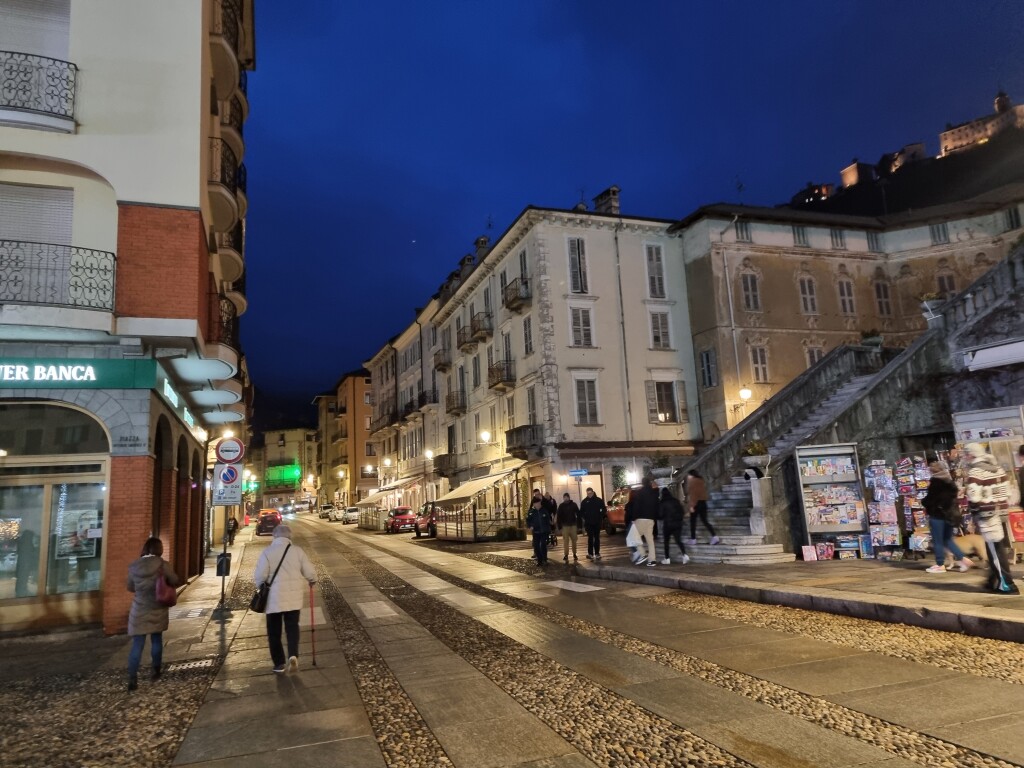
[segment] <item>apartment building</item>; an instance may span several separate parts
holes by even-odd
[[[367,363],[378,399],[373,433],[386,452],[397,450],[414,464],[431,451],[421,476],[447,478],[448,492],[440,481],[428,480],[439,501],[462,500],[458,488],[480,488],[482,506],[497,508],[516,503],[510,477],[515,473],[518,490],[535,486],[576,495],[588,484],[606,495],[661,457],[675,461],[691,453],[696,432],[690,414],[697,393],[680,240],[667,232],[673,222],[621,215],[617,186],[595,199],[595,210],[527,208],[493,244],[482,237],[432,298],[433,315],[420,311],[415,322]],[[393,411],[390,403],[420,403],[420,385],[427,401],[436,386],[438,407],[423,409],[422,427],[407,426],[403,444],[402,408]],[[410,346],[422,345],[421,359],[403,358]],[[416,372],[402,378],[405,364]]]
[[[1,0],[0,5],[0,464],[0,548],[11,569],[0,571],[0,631],[99,622],[108,634],[125,631],[131,596],[123,587],[127,567],[150,535],[162,538],[165,557],[185,579],[202,572],[211,522],[204,508],[208,442],[227,424],[243,432],[250,393],[237,334],[238,317],[244,312],[244,222],[246,211],[243,127],[248,111],[245,73],[255,65],[252,0],[214,0],[171,4],[148,0]]]
[[[301,427],[267,431],[262,436],[262,449],[258,454],[260,463],[255,463],[252,468],[259,480],[261,508],[279,508],[300,503],[317,504],[318,443],[316,430]]]
[[[321,448],[318,472],[320,503],[332,503],[338,506],[349,506],[366,497],[378,487],[378,477],[376,448],[370,440],[370,430],[373,411],[370,372],[364,369],[357,369],[343,375],[332,389],[316,397]]]

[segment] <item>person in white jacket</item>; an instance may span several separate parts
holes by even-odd
[[[316,575],[313,565],[303,550],[291,542],[291,528],[282,523],[274,529],[273,540],[260,556],[254,574],[255,584],[260,585],[273,579],[267,603],[266,620],[268,643],[275,674],[298,670],[299,622],[300,611],[305,602],[308,588],[316,584]],[[281,640],[282,622],[284,627],[288,648],[287,662]]]

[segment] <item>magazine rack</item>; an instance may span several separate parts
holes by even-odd
[[[858,550],[861,535],[867,533],[867,517],[855,443],[797,447],[795,454],[800,483],[801,501],[804,517],[806,537],[803,559],[832,560],[837,554],[840,558],[854,556]]]

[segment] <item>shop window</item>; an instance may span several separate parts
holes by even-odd
[[[60,483],[51,487],[49,538],[49,551],[46,581],[46,593],[50,595],[94,591],[100,589],[104,496],[102,483]]]
[[[43,526],[44,485],[29,485],[28,486],[0,487],[0,600],[38,596],[40,581],[39,567]]]

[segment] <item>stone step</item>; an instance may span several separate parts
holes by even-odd
[[[754,555],[746,554],[732,554],[724,553],[691,554],[691,563],[721,563],[741,565],[745,564],[754,565],[794,562],[796,558],[793,553],[780,552],[773,554]]]
[[[709,545],[705,530],[702,534],[702,538],[698,539],[699,544],[693,545],[687,545],[688,551],[692,548],[698,551],[725,546],[736,547],[756,547],[765,546],[776,547],[780,545],[766,545],[763,540],[763,536],[751,534],[748,529],[747,533],[727,534],[718,533],[722,540],[720,544],[716,545]]]

